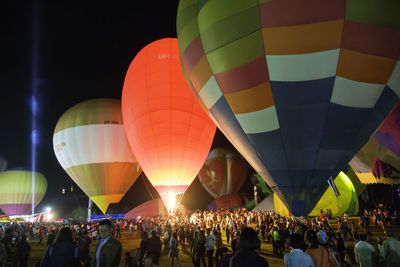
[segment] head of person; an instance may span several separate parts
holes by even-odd
[[[73,238],[71,229],[68,227],[62,227],[57,234],[53,243],[54,244],[66,242],[73,242]]]
[[[362,241],[366,241],[367,237],[366,234],[360,234],[360,240]]]
[[[295,233],[291,235],[290,242],[290,247],[294,249],[302,249],[304,247],[304,243],[303,236],[299,234]]]
[[[151,237],[153,238],[157,238],[158,236],[156,231],[154,230],[152,231],[151,232]]]
[[[111,236],[112,232],[112,222],[110,220],[104,219],[106,220],[102,220],[99,224],[99,228],[98,226],[99,232],[99,236],[100,234],[101,239],[105,239]]]
[[[247,227],[245,228],[244,228],[240,235],[239,240],[239,248],[242,249],[247,249],[256,250],[260,248],[261,244],[261,243],[254,229]]]
[[[309,247],[310,248],[318,248],[319,243],[318,240],[316,232],[312,230],[307,230],[305,234],[305,241]]]

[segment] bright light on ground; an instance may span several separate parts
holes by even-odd
[[[175,210],[176,202],[176,194],[173,192],[168,192],[168,202],[167,206],[168,212],[169,214],[173,214]]]

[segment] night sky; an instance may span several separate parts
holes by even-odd
[[[0,147],[0,154],[7,159],[9,168],[23,167],[31,169],[31,120],[30,101],[32,90],[33,43],[33,25],[36,18],[38,26],[38,38],[36,58],[38,84],[36,97],[38,101],[38,113],[37,126],[39,134],[39,143],[37,147],[37,169],[47,177],[48,189],[45,197],[35,210],[40,211],[50,204],[61,216],[65,216],[79,205],[87,206],[87,199],[60,166],[53,152],[52,139],[55,126],[59,118],[67,109],[80,102],[94,98],[120,98],[125,74],[131,61],[142,48],[153,41],[167,37],[176,37],[176,17],[178,1],[140,1],[140,5],[128,5],[111,2],[92,2],[80,1],[75,4],[69,1],[36,1],[39,16],[35,18],[33,3],[23,5],[17,2],[9,2],[7,6],[2,8],[1,66],[0,77],[1,98],[0,111],[1,116]],[[146,178],[142,175],[125,196],[118,207],[109,206],[117,211],[133,207],[150,198],[144,182]],[[233,147],[218,130],[212,147]],[[189,190],[195,196],[206,195],[196,180]],[[67,194],[61,195],[62,188],[67,188]],[[74,186],[74,192],[69,191],[70,185]],[[208,202],[212,197],[206,198],[202,202]],[[151,185],[149,190],[156,194]]]

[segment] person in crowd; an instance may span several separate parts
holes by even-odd
[[[245,227],[241,232],[239,239],[239,249],[234,256],[230,259],[230,267],[252,266],[253,267],[268,267],[269,265],[267,261],[263,257],[259,256],[257,252],[260,248],[261,242],[258,238],[257,234],[254,229],[249,227]]]
[[[308,254],[304,253],[302,249],[304,246],[303,236],[299,234],[296,233],[291,236],[290,241],[290,246],[291,250],[290,253],[286,254],[284,258],[285,267],[315,267],[314,263],[311,256]]]
[[[180,265],[179,250],[178,245],[179,245],[177,237],[177,233],[175,231],[172,235],[172,237],[170,240],[169,247],[170,249],[169,253],[169,257],[171,258],[171,266],[175,265],[174,264],[174,259],[176,258],[179,265]]]
[[[62,227],[59,231],[52,245],[48,247],[42,260],[40,266],[43,267],[48,267],[63,266],[67,265],[72,266],[79,266],[80,262],[84,262],[88,260],[88,255],[78,249],[78,248],[73,241],[72,232],[69,227]]]
[[[387,229],[386,234],[388,238],[387,240],[383,241],[382,246],[382,256],[386,267],[400,267],[400,241],[399,241],[393,237],[394,234],[392,230],[388,230]]]
[[[151,237],[148,241],[148,245],[147,247],[146,254],[150,255],[152,259],[152,262],[154,267],[158,267],[159,265],[159,260],[161,256],[161,252],[162,246],[161,241],[155,230],[154,229],[151,233]]]
[[[47,238],[47,244],[46,242],[47,246],[53,245],[51,244],[53,243],[56,236],[55,230],[51,230],[48,235]]]
[[[214,246],[215,241],[217,240],[215,236],[211,234],[211,229],[208,228],[207,230],[206,245],[206,252],[208,260],[208,267],[212,267],[214,266],[213,262]]]
[[[276,226],[274,226],[271,231],[272,239],[273,251],[273,255],[278,257],[283,255],[282,251],[281,240],[278,229]]]
[[[144,256],[146,251],[147,251],[148,247],[148,236],[147,232],[143,231],[141,233],[141,238],[139,252],[140,250],[139,259],[139,265],[141,266],[143,263]]]
[[[28,258],[30,255],[31,250],[31,246],[27,243],[26,238],[27,237],[23,234],[18,242],[16,243],[15,248],[17,256],[17,258],[20,267],[27,267],[28,259]]]
[[[360,241],[355,245],[354,250],[354,251],[356,262],[358,266],[365,267],[372,267],[373,265],[373,260],[374,252],[375,250],[373,246],[366,241],[366,239],[367,239],[365,234],[360,234]]]
[[[203,266],[207,266],[205,260],[206,243],[205,238],[204,230],[200,230],[202,231],[196,231],[195,234],[194,242],[192,252],[193,254],[192,259],[194,266],[199,267],[201,267],[200,266],[202,262]]]
[[[315,267],[325,267],[329,265],[329,254],[327,248],[322,246],[318,241],[317,235],[314,230],[308,230],[305,234],[305,239],[307,246],[308,244],[308,249],[304,252],[309,255],[310,255],[314,263]]]
[[[340,263],[340,266],[345,266],[343,265],[350,266],[345,260],[346,252],[346,247],[345,242],[342,237],[342,235],[339,231],[337,234],[336,243],[336,252],[338,256],[338,259]]]
[[[121,242],[117,240],[112,237],[112,224],[110,220],[104,220],[99,223],[99,231],[100,239],[96,246],[91,264],[92,267],[115,267],[119,266],[121,260],[122,246]]]

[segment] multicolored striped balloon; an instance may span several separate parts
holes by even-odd
[[[60,164],[73,180],[93,201],[100,209],[104,214],[110,203],[118,203],[135,181],[142,171],[128,144],[124,129],[121,110],[121,104],[120,100],[114,99],[93,99],[78,104],[72,107],[64,113],[57,123],[54,134],[53,139],[54,152]]]
[[[10,216],[21,215],[30,215],[32,208],[32,176],[34,173],[35,181],[34,191],[35,195],[34,199],[35,203],[36,207],[43,198],[47,190],[47,181],[44,175],[39,172],[32,173],[31,171],[23,169],[14,169],[0,173],[0,207],[4,213]]]
[[[181,0],[178,8],[177,23],[178,38],[183,67],[190,86],[223,133],[264,179],[294,215],[307,215],[318,201],[327,187],[327,178],[337,176],[378,127],[400,97],[400,38],[399,1],[313,0],[306,1],[270,0],[215,1]]]

